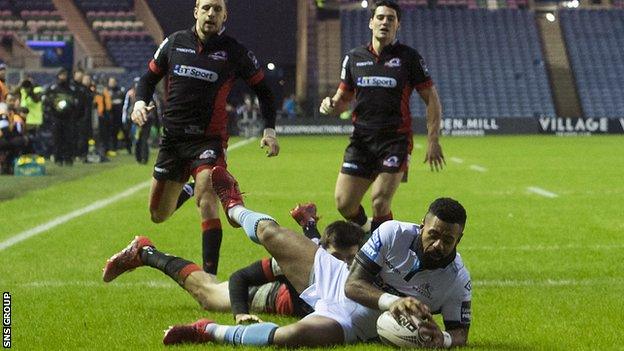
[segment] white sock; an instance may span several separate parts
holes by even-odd
[[[228,217],[233,220],[239,224],[242,224],[241,214],[248,212],[249,210],[244,207],[243,205],[236,205],[228,210]]]

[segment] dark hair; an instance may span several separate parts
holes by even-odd
[[[439,198],[433,201],[429,207],[428,212],[436,216],[441,220],[448,223],[455,223],[459,224],[463,227],[465,224],[467,216],[464,207],[457,201],[453,199],[449,198]]]
[[[401,17],[401,9],[399,5],[394,1],[390,0],[377,0],[370,9],[371,13],[370,16],[371,20],[374,16],[377,8],[383,6],[388,7],[394,9],[397,15],[397,19],[400,23]]]
[[[356,245],[360,246],[363,242],[365,233],[361,227],[351,222],[343,221],[339,220],[331,223],[326,227],[322,236],[320,243],[323,248],[326,248],[330,245],[338,249],[346,249]]]

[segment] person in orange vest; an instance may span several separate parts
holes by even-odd
[[[94,101],[95,101],[98,118],[98,131],[100,142],[101,153],[109,157],[116,156],[116,152],[112,150],[111,125],[111,121],[112,99],[109,90],[104,85],[102,81],[97,83]]]
[[[0,102],[4,102],[9,92],[9,90],[6,84],[6,72],[7,66],[4,62],[0,60]]]

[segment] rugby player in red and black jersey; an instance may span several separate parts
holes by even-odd
[[[428,135],[428,143],[425,162],[429,162],[432,170],[442,170],[444,159],[439,140],[441,109],[439,97],[424,61],[416,50],[397,41],[397,32],[400,25],[401,9],[394,1],[383,0],[374,2],[368,27],[372,30],[371,44],[353,49],[345,57],[342,63],[341,82],[336,94],[323,100],[319,111],[324,114],[341,113],[349,107],[351,101],[355,96],[355,105],[352,115],[354,130],[344,156],[342,168],[336,183],[335,198],[338,210],[346,218],[362,226],[367,223],[367,217],[361,203],[364,194],[371,187],[373,219],[371,225],[371,231],[387,220],[392,219],[391,204],[393,196],[406,173],[412,148],[412,131],[409,98],[415,88],[427,106],[426,112]]]
[[[152,221],[158,223],[165,221],[176,209],[181,191],[191,175],[195,178],[195,194],[202,221],[204,271],[216,276],[222,232],[218,209],[218,201],[209,181],[212,168],[217,165],[225,166],[228,137],[227,126],[226,99],[236,78],[244,79],[258,97],[266,127],[260,145],[268,147],[267,156],[276,156],[280,152],[275,132],[275,113],[274,98],[264,78],[264,74],[254,54],[234,39],[224,34],[224,23],[228,17],[225,0],[197,0],[194,10],[195,26],[191,29],[179,31],[165,39],[149,63],[149,69],[141,78],[138,84],[132,115],[132,121],[140,126],[146,122],[149,111],[153,108],[149,104],[156,85],[163,77],[167,76],[168,90],[163,119],[163,136],[157,160],[154,167],[149,207]]]

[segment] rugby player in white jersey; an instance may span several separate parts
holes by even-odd
[[[419,333],[430,338],[425,347],[446,347],[466,345],[470,318],[471,287],[469,274],[455,250],[462,236],[466,218],[465,210],[457,201],[447,198],[436,199],[431,205],[421,225],[392,221],[387,222],[380,226],[358,254],[351,271],[345,263],[335,258],[306,238],[289,229],[279,226],[271,216],[245,209],[236,180],[224,168],[216,166],[212,174],[212,184],[229,218],[240,225],[252,241],[263,245],[275,259],[302,299],[315,308],[315,312],[295,323],[281,327],[271,323],[231,326],[219,325],[207,319],[201,319],[192,324],[172,326],[165,333],[163,344],[196,343],[212,342],[240,345],[262,346],[271,345],[291,347],[340,345],[376,339],[376,320],[384,310],[390,310],[395,317],[402,315],[408,318],[417,317],[424,321]],[[442,331],[430,315],[441,312],[447,331]]]

